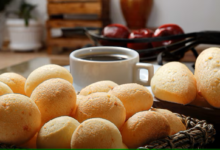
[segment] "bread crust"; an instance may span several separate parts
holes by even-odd
[[[69,149],[72,135],[75,130],[80,124],[78,121],[71,117],[67,116],[62,116],[53,119],[47,122],[40,130],[38,134],[37,141],[37,148],[56,148]]]
[[[80,91],[79,95],[83,95],[86,96],[93,93],[100,92],[108,92],[114,88],[115,87],[119,85],[111,81],[105,80],[106,81],[101,81],[93,83],[84,88]]]
[[[61,116],[70,116],[73,112],[75,110],[76,104],[76,93],[74,88],[72,84],[65,80],[60,78],[53,78],[43,82],[35,88],[35,89],[32,93],[30,98],[35,102],[39,109],[41,113],[42,117],[41,116],[42,121],[42,125],[52,119]]]
[[[171,62],[169,63],[168,63],[163,66],[156,72],[151,81],[151,85],[152,91],[155,96],[156,97],[162,100],[178,103],[183,104],[187,104],[191,102],[195,99],[196,95],[197,88],[196,87],[196,82],[195,78],[193,74],[184,64],[177,62]]]
[[[159,113],[165,117],[169,123],[170,127],[170,134],[168,135],[172,135],[178,133],[179,131],[183,131],[187,129],[186,128],[184,124],[182,122],[175,114],[170,111],[166,109],[158,109],[154,108],[150,110],[155,111]]]
[[[152,107],[153,103],[153,97],[149,90],[145,87],[141,85],[134,83],[130,83],[126,84],[123,84],[116,87],[108,93],[112,94],[120,99],[124,105],[126,110],[126,119],[127,119],[136,113],[140,111],[148,110]]]
[[[17,93],[21,94],[26,95],[25,92],[24,87],[26,80],[26,78],[16,73],[10,72],[6,72],[8,73],[4,73],[0,75],[0,81],[3,82],[9,86],[13,92],[13,93]]]
[[[127,120],[120,130],[122,135],[123,142],[129,147],[127,148],[136,148],[142,146],[146,145],[144,144],[150,144],[148,143],[157,139],[163,138],[169,135],[170,131],[170,126],[166,118],[159,113],[158,112],[148,111],[141,111],[143,112],[139,112],[134,115]]]
[[[0,96],[6,94],[13,93],[13,92],[9,86],[3,82],[0,81]]]
[[[220,108],[220,48],[215,47],[211,47],[203,51],[198,57],[195,64],[195,77],[197,81],[197,86],[199,94],[200,94],[206,99],[208,103],[214,107],[219,108]]]
[[[52,64],[48,64],[50,65],[45,65],[40,67],[36,69],[32,72],[30,74],[27,79],[25,83],[25,91],[26,95],[30,97],[34,89],[41,83],[46,80],[53,78],[60,78],[64,79],[68,81],[72,84],[73,82],[73,78],[69,71],[65,68],[58,65]]]
[[[115,96],[108,93],[102,92],[96,92],[98,93],[94,93],[87,96],[82,97],[79,99],[78,99],[76,111],[74,117],[75,118],[80,122],[82,122],[87,119],[92,118],[103,118],[108,120],[115,124],[119,129],[123,124],[125,122],[126,116],[126,111],[124,106],[122,102],[116,97]]]
[[[34,102],[28,97],[21,94],[17,94],[11,93],[13,94],[7,94],[0,96],[0,141],[1,143],[10,144],[21,144],[28,141],[31,138],[39,131],[41,123],[41,114],[38,108]]]
[[[91,148],[99,149],[97,148],[108,149],[113,149],[117,148],[118,149],[122,147],[122,138],[120,132],[116,126],[111,122],[105,119],[99,118],[94,118],[86,120],[77,127],[72,136],[71,141],[71,148],[77,149],[82,148],[86,148],[93,149]]]

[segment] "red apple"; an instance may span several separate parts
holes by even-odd
[[[158,37],[169,36],[173,35],[184,34],[184,33],[183,29],[179,26],[175,24],[165,24],[161,26],[156,29],[153,35],[153,37]],[[168,40],[164,41],[152,42],[153,47],[157,47],[164,46],[175,43],[176,42],[183,40],[181,39],[175,39],[173,40]]]
[[[104,28],[102,32],[102,34],[104,37],[113,38],[120,38],[127,39],[130,33],[129,29],[125,26],[120,24],[111,24],[105,27]],[[105,40],[101,41],[102,46],[103,45],[114,46],[121,46],[126,47],[126,43],[116,42],[106,41]]]
[[[104,37],[115,38],[128,38],[128,37],[130,33],[129,29],[123,25],[119,24],[111,24],[107,26],[103,29],[103,35]]]
[[[153,31],[149,29],[140,29],[138,30],[134,30],[134,31],[130,33],[129,38],[130,39],[145,38],[151,38],[153,34]],[[129,48],[137,50],[146,49],[151,47],[151,43],[147,42],[142,42],[140,43],[128,43],[127,46]]]

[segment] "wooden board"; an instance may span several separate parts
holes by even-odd
[[[109,25],[111,23],[110,14],[110,0],[102,0],[102,11],[101,15],[102,13],[101,18],[103,23],[103,27]]]
[[[49,15],[64,14],[97,14],[101,19],[102,8],[100,0],[99,2],[88,2],[84,3],[80,2],[68,3],[48,3],[47,7],[48,13]]]
[[[47,26],[47,28],[55,28],[70,27],[80,27],[78,26],[85,27],[102,27],[102,21],[98,20],[93,21],[87,20],[63,20],[59,19],[61,20],[49,20],[46,22]]]
[[[97,2],[100,0],[47,0],[49,4],[50,3],[66,3],[79,2]]]
[[[86,45],[87,44],[93,44],[93,40],[92,42],[89,38],[85,37],[76,37],[74,38],[52,38],[47,40],[47,44],[48,46],[59,47],[67,47],[65,48],[73,47],[71,48],[78,47],[82,47]]]

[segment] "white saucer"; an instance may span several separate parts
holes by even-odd
[[[147,80],[148,78],[148,74],[147,70],[143,69],[140,69],[140,79],[143,80]],[[85,87],[80,87],[76,85],[75,86],[73,82],[73,85],[76,91],[79,91],[83,88]],[[162,66],[157,65],[153,65],[154,67],[154,73],[158,70],[156,69],[160,69],[158,68]],[[70,66],[63,66],[68,70],[70,70]],[[146,86],[150,91],[152,94],[151,87],[150,86]]]

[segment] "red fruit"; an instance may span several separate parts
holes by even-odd
[[[153,31],[149,29],[141,29],[139,30],[134,30],[134,31],[130,33],[129,38],[130,39],[145,38],[151,38],[153,34]],[[137,50],[146,49],[151,47],[151,43],[147,42],[142,42],[140,43],[128,43],[127,46],[129,48]]]
[[[103,29],[102,33],[104,37],[113,38],[120,38],[127,39],[130,33],[129,29],[126,27],[120,24],[111,24],[107,26]],[[125,42],[113,42],[106,40],[102,40],[100,41],[101,45],[110,46],[119,46],[126,47],[127,45],[127,43]]]
[[[169,36],[173,35],[184,34],[184,33],[183,29],[179,26],[175,24],[165,24],[161,26],[156,29],[153,35],[153,37],[158,37]],[[167,45],[172,44],[176,42],[183,40],[181,39],[175,39],[173,40],[168,40],[164,41],[152,42],[153,47],[158,47]]]
[[[126,27],[120,24],[111,24],[107,26],[103,29],[103,36],[111,38],[128,38],[128,37],[130,33],[129,29]]]

